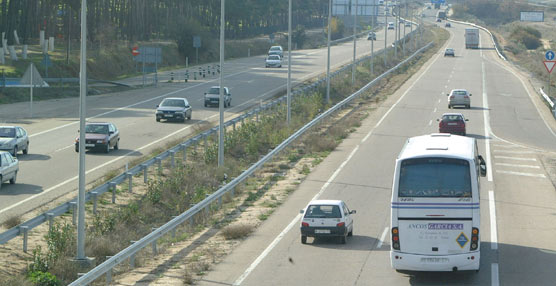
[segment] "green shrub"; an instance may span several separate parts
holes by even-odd
[[[542,36],[540,31],[532,27],[517,26],[511,31],[510,37],[514,42],[523,44],[527,49],[533,50],[538,48],[541,44],[540,38]]]
[[[56,276],[48,272],[36,271],[29,273],[29,279],[37,286],[57,286],[61,285],[61,283],[56,277]]]

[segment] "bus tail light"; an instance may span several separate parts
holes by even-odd
[[[339,224],[338,222],[336,226],[339,227],[344,227],[345,226],[345,222],[340,222]]]
[[[302,227],[309,227],[309,224],[305,222],[302,222]]]
[[[393,227],[391,231],[392,241],[392,248],[396,250],[400,250],[399,232],[398,227]]]
[[[479,229],[474,227],[472,229],[471,241],[470,248],[471,251],[476,250],[478,249],[479,243]]]

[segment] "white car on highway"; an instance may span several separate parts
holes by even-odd
[[[12,156],[9,152],[4,151],[0,151],[0,189],[3,182],[8,181],[12,184],[15,184],[17,176],[19,169],[19,163],[17,159]]]
[[[281,68],[282,66],[282,60],[280,56],[278,55],[270,55],[266,58],[265,62],[265,66],[266,68],[271,67],[277,67]]]
[[[26,130],[21,127],[17,126],[0,126],[0,150],[9,151],[13,156],[17,156],[18,151],[22,151],[24,155],[28,153],[29,145],[29,139]]]
[[[304,245],[307,241],[307,237],[339,237],[342,244],[346,244],[347,236],[353,236],[353,220],[351,215],[356,213],[355,209],[350,211],[346,204],[340,200],[314,200],[309,203],[305,209],[300,211],[303,215],[301,227],[301,241]]]

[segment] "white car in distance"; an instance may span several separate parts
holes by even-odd
[[[277,67],[281,68],[282,66],[282,60],[280,56],[278,55],[270,55],[266,58],[265,62],[265,66],[266,68],[273,67]]]

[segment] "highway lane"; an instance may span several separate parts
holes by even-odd
[[[218,84],[217,78],[209,78],[183,84],[162,84],[157,88],[148,88],[113,94],[87,97],[87,115],[90,121],[109,121],[115,123],[122,135],[120,149],[106,154],[88,152],[86,168],[89,182],[103,175],[108,170],[124,166],[127,162],[160,146],[167,141],[185,136],[193,131],[193,123],[204,121],[215,122],[218,115],[217,108],[203,108],[203,94],[210,86]],[[77,136],[78,122],[78,100],[74,98],[34,103],[36,119],[25,118],[27,103],[0,106],[3,121],[13,121],[27,129],[31,136],[30,155],[20,155],[20,169],[17,185],[4,185],[0,194],[0,221],[14,215],[19,215],[37,207],[76,188],[77,156],[73,149],[73,140]],[[287,69],[264,69],[264,56],[247,58],[228,61],[224,67],[225,77],[225,85],[230,87],[233,96],[232,107],[226,110],[226,117],[233,116],[246,108],[271,97],[278,92],[285,90]],[[184,123],[157,123],[154,119],[154,107],[164,98],[170,96],[182,96],[188,98],[193,108],[193,121]],[[301,50],[293,52],[294,64],[292,78],[299,82],[325,72],[326,62],[326,48],[314,50]],[[350,62],[352,57],[352,43],[348,41],[332,48],[332,66],[336,67]],[[363,38],[358,40],[358,47],[357,51],[359,56],[370,53],[370,42]],[[383,31],[379,31],[374,47],[377,52],[383,46]],[[388,41],[394,40],[394,32],[389,30]]]
[[[493,50],[464,50],[463,26],[457,25],[450,31],[452,36],[447,45],[456,49],[457,58],[443,58],[440,54],[392,96],[345,141],[310,175],[281,207],[248,239],[202,280],[201,285],[235,284],[253,285],[346,285],[552,285],[556,275],[551,269],[556,262],[556,242],[552,239],[554,232],[556,196],[554,187],[546,177],[544,167],[539,163],[537,150],[513,142],[526,128],[500,124],[509,118],[517,123],[524,116],[547,128],[540,116],[524,99],[511,105],[515,112],[500,116],[497,105],[510,84],[512,94],[525,94],[525,90],[518,79],[510,73],[501,78],[497,72],[498,60]],[[394,161],[406,138],[437,131],[436,118],[448,111],[446,92],[453,88],[467,88],[473,93],[471,110],[459,109],[469,119],[468,134],[478,140],[480,153],[489,161],[489,176],[481,179],[481,268],[480,272],[436,273],[422,273],[418,272],[398,273],[390,268],[389,253],[389,209]],[[317,197],[323,199],[344,199],[352,209],[356,209],[354,235],[345,246],[328,239],[317,240],[314,244],[302,245],[300,241],[298,211],[312,199]],[[550,142],[552,133],[535,125],[536,133],[531,132],[528,143]],[[489,133],[489,129],[499,133],[498,138]],[[489,38],[481,34],[484,46]],[[547,151],[555,151],[553,145]]]

